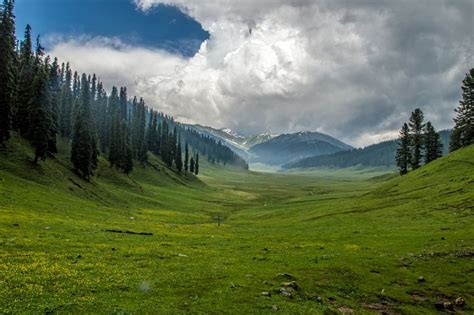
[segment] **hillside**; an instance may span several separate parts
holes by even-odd
[[[392,175],[369,179],[339,172],[337,176],[317,175],[263,174],[209,164],[203,158],[202,175],[179,178],[152,155],[147,167],[137,166],[129,177],[110,168],[101,157],[97,174],[89,184],[70,172],[67,143],[60,141],[58,156],[35,167],[30,163],[34,153],[28,143],[15,137],[0,155],[0,313],[193,313],[234,313],[273,313],[274,305],[283,313],[326,313],[348,311],[359,313],[433,313],[440,303],[464,299],[466,305],[453,307],[456,311],[470,313],[474,304],[474,286],[469,280],[473,254],[474,146],[455,152],[403,177]],[[281,293],[285,283],[292,281],[297,290],[289,290],[290,298]],[[220,216],[221,226],[217,226],[216,215]]]
[[[350,146],[330,136],[317,132],[301,132],[292,134],[283,134],[262,143],[252,146],[249,151],[252,155],[249,162],[257,162],[275,165],[285,164],[294,161],[307,157],[312,156],[328,154],[350,149]]]
[[[395,154],[398,147],[398,140],[390,140],[365,147],[333,153],[333,154],[308,157],[292,163],[284,164],[283,169],[302,168],[332,167],[339,168],[344,168],[357,166],[370,167],[395,167]],[[450,130],[444,130],[439,133],[443,146],[443,154],[446,155],[448,153],[449,145]]]

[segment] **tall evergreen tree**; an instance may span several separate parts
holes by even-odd
[[[125,174],[129,174],[133,169],[133,156],[132,149],[130,141],[130,135],[127,124],[123,119],[121,122],[121,131],[120,133],[121,139],[120,143],[121,147],[120,162],[119,167]]]
[[[411,149],[410,147],[411,143],[408,124],[405,122],[399,134],[399,147],[396,153],[396,162],[399,169],[400,175],[408,174],[408,168],[411,161]]]
[[[423,113],[418,107],[411,115],[409,122],[409,127],[411,140],[412,154],[411,165],[412,169],[416,169],[420,167],[422,162],[423,154],[423,139],[424,117]]]
[[[49,89],[50,105],[52,122],[51,129],[51,135],[50,140],[48,143],[48,151],[52,153],[57,153],[56,135],[57,135],[59,127],[59,118],[60,96],[60,71],[58,61],[56,57],[52,64],[49,68]]]
[[[120,90],[120,96],[119,94],[120,100],[120,118],[123,120],[127,121],[128,118],[127,111],[128,106],[127,105],[128,100],[127,95],[127,91],[126,87],[121,87]]]
[[[187,141],[186,140],[185,147],[185,152],[184,165],[184,169],[185,173],[187,173],[189,169],[189,150]]]
[[[427,122],[424,131],[424,135],[425,163],[428,163],[442,156],[443,149],[443,145],[441,141],[439,133],[437,133],[431,122]]]
[[[198,175],[199,173],[199,154],[197,153],[196,155],[194,171],[195,171],[195,175]]]
[[[113,87],[109,101],[109,111],[108,115],[110,116],[109,129],[110,127],[109,136],[109,155],[108,157],[111,167],[120,165],[121,145],[121,128],[120,105],[118,93],[116,87]]]
[[[64,74],[63,83],[61,87],[60,106],[60,128],[61,136],[67,138],[71,138],[71,125],[73,109],[73,94],[71,89],[72,87],[72,82],[73,78],[69,63],[67,63],[65,67]]]
[[[30,138],[31,134],[28,134],[30,125],[30,111],[28,107],[29,102],[32,97],[32,83],[34,76],[34,66],[35,62],[33,50],[30,25],[26,25],[24,38],[21,44],[19,59],[19,64],[17,102],[17,111],[15,117],[15,127],[23,137]]]
[[[190,166],[189,171],[193,174],[195,171],[195,162],[193,157],[191,157],[190,160]]]
[[[178,173],[181,173],[183,168],[182,152],[181,145],[181,141],[179,135],[178,136],[178,142],[176,147],[175,160],[176,167],[178,171]]]
[[[14,4],[14,0],[4,0],[1,11],[0,30],[0,145],[3,145],[10,137],[12,107],[14,103],[16,84],[16,57],[15,46],[16,42],[15,33],[15,26],[13,10]]]
[[[454,119],[455,125],[450,141],[450,151],[454,151],[461,147],[467,146],[474,143],[474,67],[466,75],[462,83],[462,99],[459,104],[459,105],[455,110],[457,114]]]
[[[88,181],[92,175],[94,170],[97,166],[97,152],[95,136],[92,130],[90,102],[91,102],[90,93],[90,87],[86,76],[84,73],[82,77],[80,102],[76,112],[76,116],[74,120],[74,129],[71,150],[71,161],[77,173],[84,177]]]

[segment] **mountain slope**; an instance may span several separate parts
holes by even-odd
[[[351,149],[352,147],[330,136],[317,132],[300,132],[292,134],[283,134],[262,143],[252,146],[249,151],[252,155],[250,159],[251,162],[257,162],[274,165],[279,165],[287,163],[311,156],[329,154],[345,150]]]
[[[328,167],[343,168],[356,166],[373,167],[377,167],[381,166],[386,167],[395,167],[395,154],[398,147],[398,140],[391,140],[372,145],[362,148],[338,152],[331,154],[308,157],[292,163],[286,164],[282,167],[286,169],[297,168]],[[450,130],[445,130],[440,132],[440,137],[443,144],[443,154],[446,155],[448,153],[449,145]]]

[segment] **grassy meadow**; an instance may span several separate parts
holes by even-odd
[[[201,313],[222,314],[231,313],[354,314],[431,314],[440,311],[473,314],[474,308],[474,146],[460,150],[403,177],[377,170],[326,170],[303,173],[258,173],[206,164],[203,158],[200,176],[178,177],[152,155],[148,166],[136,166],[130,177],[108,168],[108,164],[102,157],[95,178],[89,183],[71,173],[68,144],[61,142],[59,155],[37,166],[32,165],[33,152],[26,142],[16,137],[0,155],[0,313],[159,314]],[[116,231],[140,233],[145,232],[153,235],[122,233]],[[222,219],[217,225],[216,215]]]

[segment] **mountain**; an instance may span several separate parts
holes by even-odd
[[[192,129],[205,135],[208,135],[216,140],[220,141],[242,157],[248,159],[249,159],[249,153],[248,151],[253,145],[261,143],[273,138],[273,136],[268,133],[248,136],[243,136],[232,130],[228,128],[216,129],[208,126],[204,126],[196,124],[194,125],[187,125],[187,127]]]
[[[328,135],[317,132],[312,132],[307,131],[290,134],[283,134],[272,138],[264,142],[253,145],[249,151],[251,154],[248,162],[261,163],[273,165],[282,165],[308,157],[312,156],[323,155],[351,149],[352,147]]]
[[[378,167],[382,166],[387,167],[395,167],[395,154],[398,147],[398,140],[391,140],[361,148],[355,149],[333,153],[333,154],[308,157],[295,162],[289,163],[284,165],[283,168],[287,169],[294,168],[309,168],[326,167],[343,168],[355,166]],[[443,144],[443,154],[446,155],[448,153],[451,130],[445,130],[440,132],[440,137]]]

